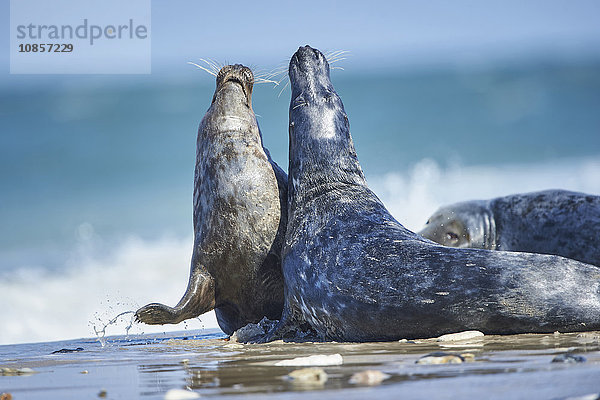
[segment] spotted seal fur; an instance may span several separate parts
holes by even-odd
[[[280,338],[290,327],[305,321],[325,340],[361,342],[431,337],[458,331],[478,330],[488,334],[512,334],[526,332],[580,331],[600,328],[600,270],[593,266],[558,256],[444,247],[413,233],[397,222],[367,185],[354,148],[344,107],[331,82],[328,62],[320,51],[307,46],[299,48],[290,60],[289,71],[292,94],[289,112],[289,140],[288,223],[282,255],[282,266],[285,285],[285,304],[282,320],[260,342]]]
[[[216,88],[211,105],[201,123],[198,131],[194,194],[194,244],[189,281],[187,290],[177,305],[172,307],[157,303],[148,304],[136,312],[136,319],[147,324],[175,324],[214,309],[221,329],[228,334],[250,323],[257,323],[264,317],[275,320],[280,318],[283,306],[283,283],[280,253],[287,220],[287,175],[271,158],[267,149],[263,147],[262,138],[252,107],[253,74],[249,68],[238,64],[223,67],[217,75]]]
[[[557,255],[600,266],[600,196],[563,190],[546,190],[537,192],[510,195],[489,200],[478,200],[462,202],[440,208],[429,219],[420,234],[425,237],[446,246],[551,254]]]

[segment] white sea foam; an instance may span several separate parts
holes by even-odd
[[[0,330],[0,344],[58,340],[83,337],[95,337],[94,326],[98,329],[121,312],[132,310],[150,302],[160,302],[170,305],[176,304],[186,289],[192,245],[191,238],[147,241],[131,238],[101,257],[83,254],[74,258],[58,272],[24,266],[15,268],[11,273],[4,274],[0,283],[0,320],[3,324]],[[442,168],[433,161],[423,160],[407,171],[389,173],[382,176],[369,177],[369,185],[380,197],[395,217],[409,229],[419,230],[431,214],[441,205],[468,199],[482,199],[514,193],[557,188],[600,194],[600,157],[533,165],[483,166]],[[201,316],[201,321],[194,319],[178,325],[150,326],[141,324],[133,326],[129,333],[159,332],[217,327],[214,312]],[[106,335],[123,335],[130,321],[128,316],[121,323],[107,327]]]
[[[154,301],[175,306],[187,287],[192,242],[191,238],[183,239],[170,238],[157,241],[143,241],[131,237],[111,254],[93,259],[82,257],[69,263],[62,271],[52,273],[41,268],[22,267],[9,274],[5,274],[0,286],[2,301],[0,316],[3,326],[0,330],[0,344],[6,344],[67,339],[85,337],[97,337],[93,329],[100,330],[113,318],[123,311],[135,310],[140,306]],[[210,312],[198,319],[193,319],[176,325],[154,326],[135,323],[129,334],[148,333],[217,327],[214,313]],[[106,328],[106,336],[125,334],[131,315]]]
[[[340,354],[336,354],[328,355],[319,354],[305,357],[299,357],[292,359],[287,359],[276,362],[274,365],[279,366],[322,366],[343,365],[343,358]]]
[[[505,195],[549,189],[563,189],[600,195],[600,156],[570,160],[564,160],[537,164],[478,166],[463,167],[456,165],[443,169],[434,161],[427,159],[421,161],[407,171],[399,172],[391,172],[381,176],[368,177],[369,186],[377,194],[397,220],[409,229],[417,231],[423,228],[424,224],[434,211],[441,206],[461,201],[492,198]]]

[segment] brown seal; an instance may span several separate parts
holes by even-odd
[[[262,318],[279,319],[283,305],[283,284],[280,253],[287,220],[287,175],[272,159],[262,143],[262,137],[252,107],[253,74],[249,68],[238,64],[223,67],[217,75],[216,88],[211,105],[201,122],[198,132],[194,195],[194,244],[188,288],[175,308],[152,302],[136,311],[137,320],[149,324],[174,324],[215,309],[219,326],[228,335],[246,324],[259,322]]]

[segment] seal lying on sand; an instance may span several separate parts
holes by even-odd
[[[250,69],[241,65],[229,65],[221,68],[216,80],[216,88],[211,106],[202,120],[198,131],[194,195],[194,244],[188,290],[174,308],[155,303],[149,304],[136,311],[137,320],[149,324],[173,324],[202,314],[214,308],[219,325],[225,333],[230,334],[249,323],[256,323],[263,318],[279,319],[283,308],[283,283],[280,254],[287,218],[287,175],[274,161],[262,144],[262,138],[252,107],[251,99],[254,80]]]
[[[596,196],[562,190],[547,190],[545,191],[512,195],[485,201],[467,201],[443,207],[433,214],[420,234],[425,237],[446,246],[480,248],[484,249],[541,253],[558,255],[600,266],[600,196]]]
[[[526,332],[576,331],[600,328],[600,270],[593,266],[557,256],[444,247],[434,243],[406,229],[392,217],[378,198],[367,186],[355,152],[344,107],[329,78],[329,65],[321,52],[306,46],[299,49],[291,58],[289,72],[292,93],[289,130],[290,148],[288,196],[289,210],[282,265],[285,284],[285,305],[282,320],[262,341],[276,339],[298,320],[306,320],[325,340],[346,341],[378,341],[437,336],[446,333],[467,330],[478,330],[491,334],[508,334]]]

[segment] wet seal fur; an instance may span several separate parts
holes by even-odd
[[[557,256],[446,247],[434,243],[406,229],[392,217],[378,198],[367,186],[350,136],[349,123],[341,100],[335,91],[329,77],[329,65],[321,52],[307,46],[299,49],[291,58],[289,72],[292,93],[289,128],[290,148],[288,191],[288,223],[282,255],[285,286],[285,305],[282,320],[262,341],[278,339],[288,327],[302,320],[309,323],[324,340],[361,342],[431,337],[464,330],[478,330],[488,334],[512,334],[526,332],[582,331],[600,328],[600,268]]]
[[[223,67],[217,75],[215,93],[210,107],[201,122],[198,131],[194,194],[194,244],[188,288],[179,303],[174,308],[156,303],[149,304],[136,311],[136,319],[147,324],[174,324],[215,309],[219,325],[225,333],[230,334],[249,323],[257,323],[264,317],[275,320],[280,318],[283,306],[283,283],[280,254],[287,218],[287,175],[271,158],[267,149],[263,147],[261,134],[252,107],[251,99],[254,79],[250,68],[237,64]]]
[[[600,266],[600,196],[561,190],[547,190],[543,191],[501,197],[485,201],[479,200],[462,202],[440,208],[433,214],[420,234],[429,239],[446,246],[551,254],[557,255]]]

